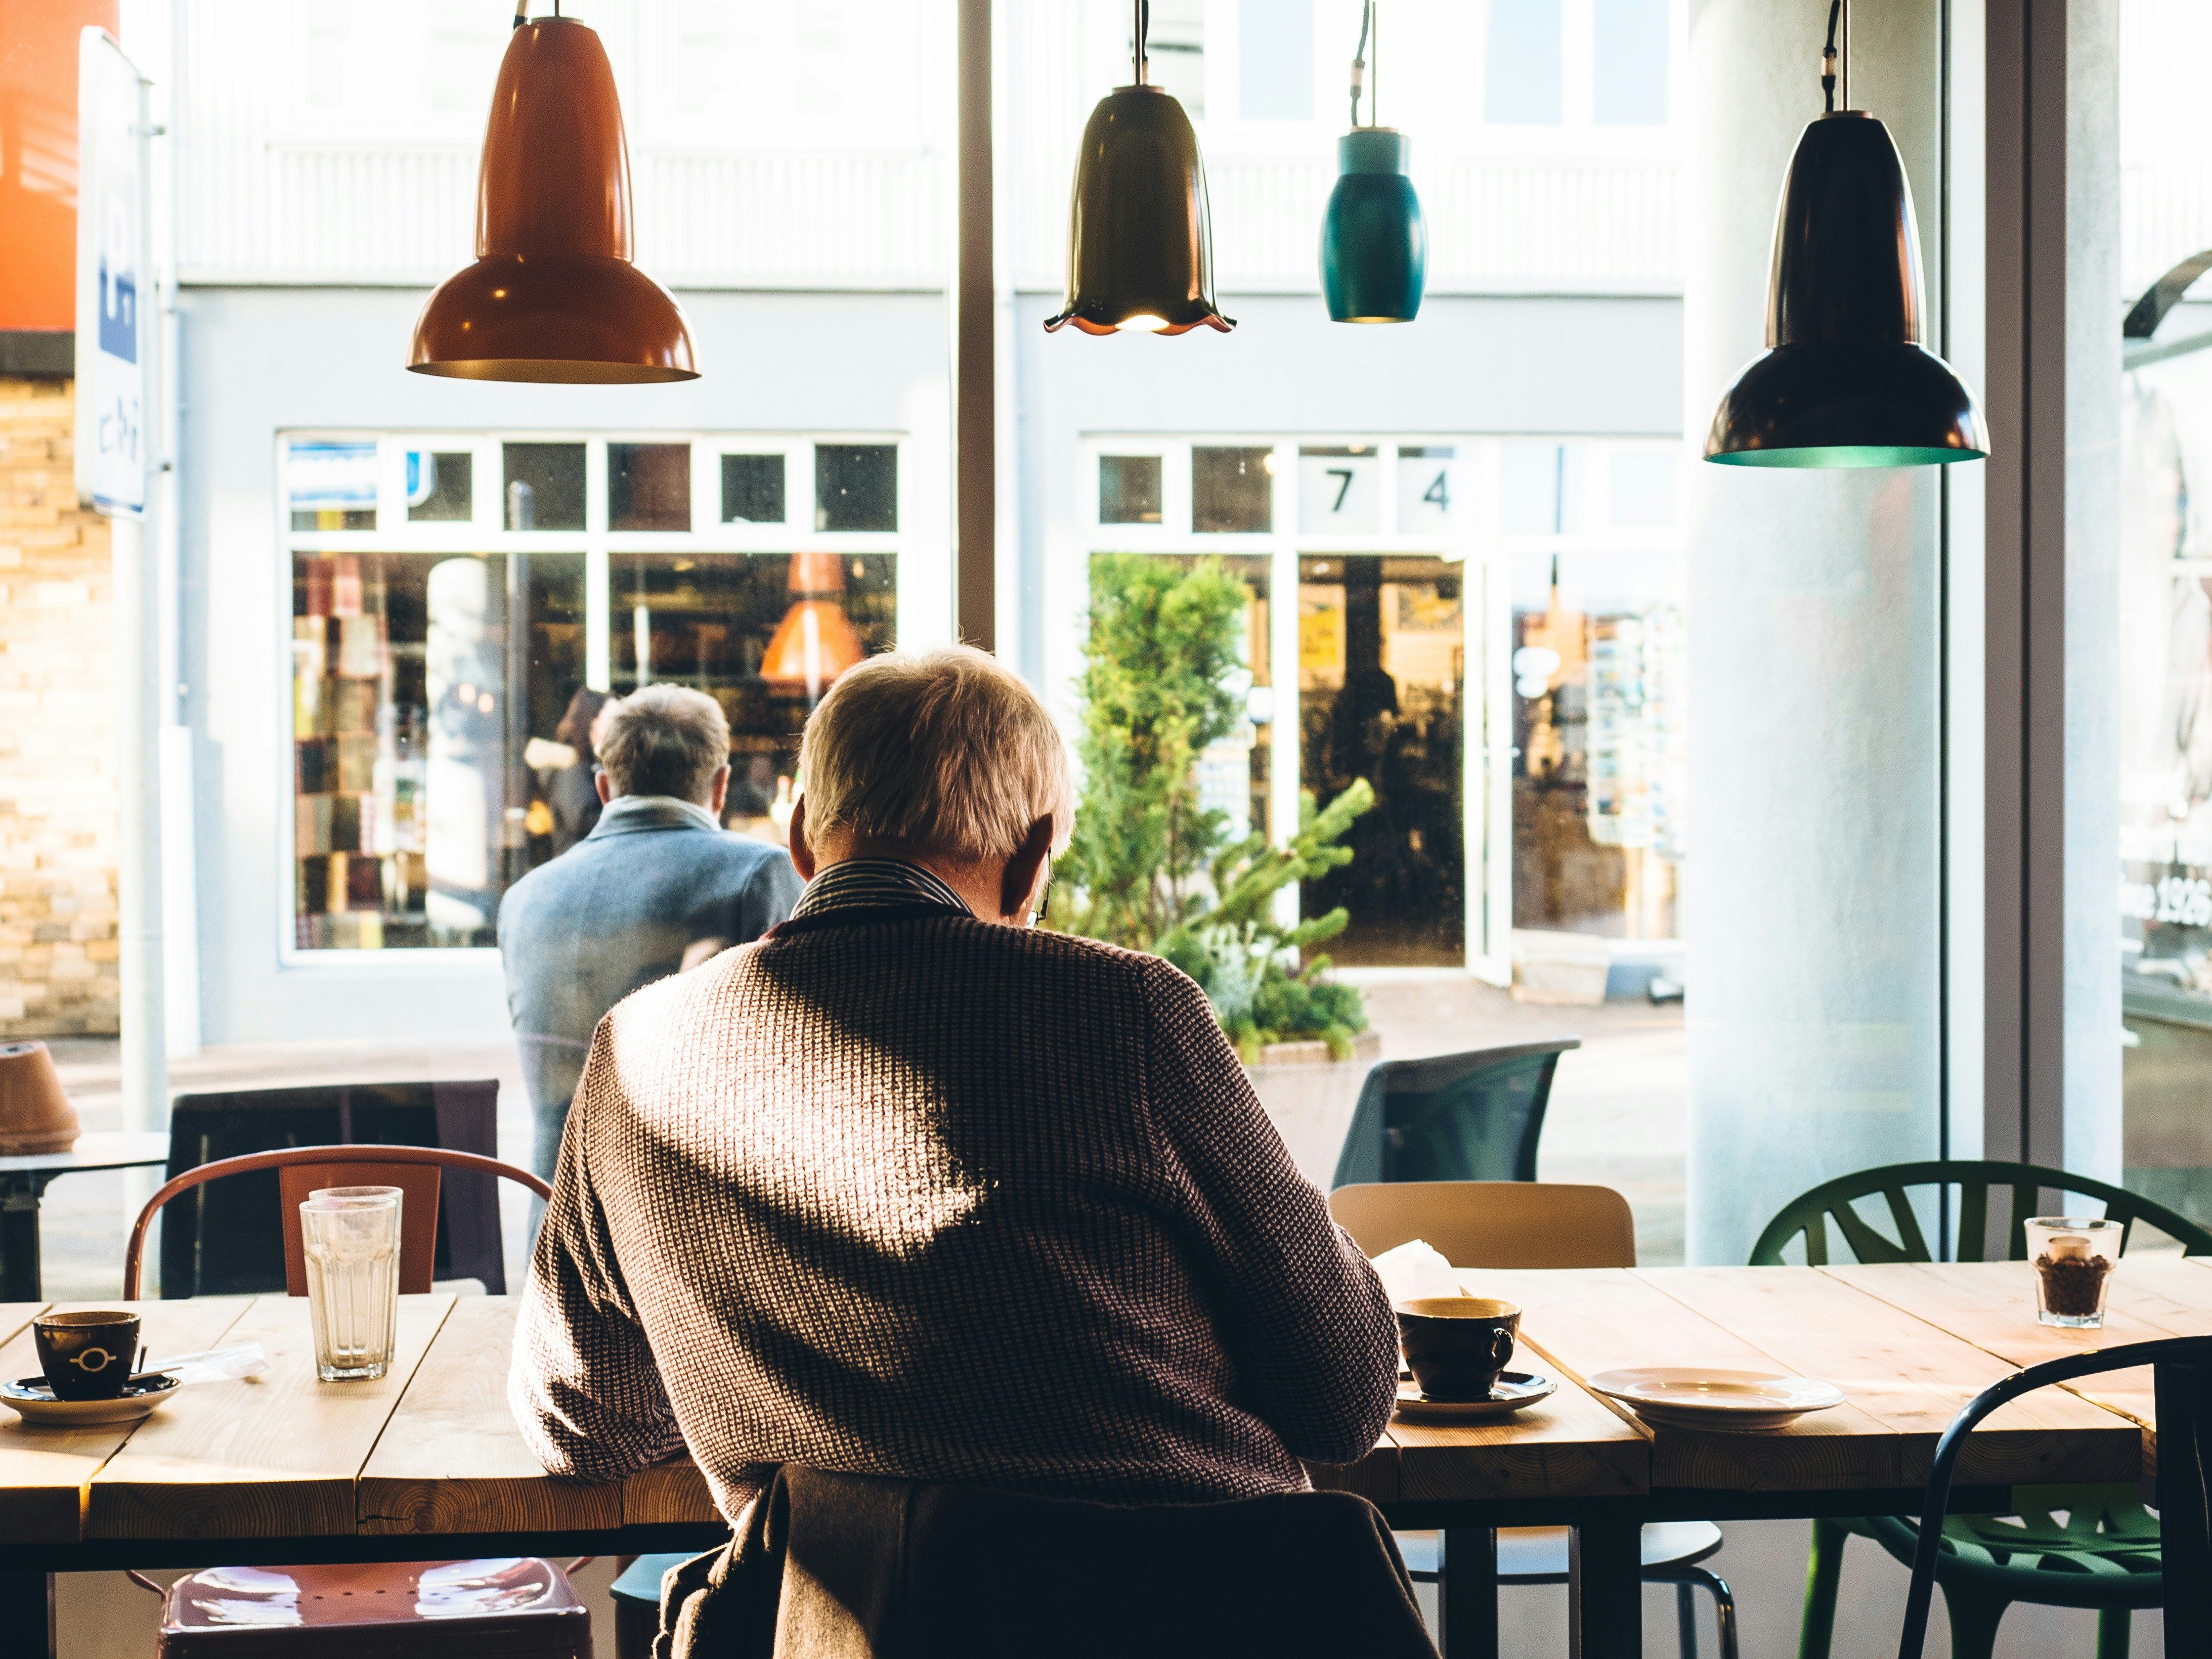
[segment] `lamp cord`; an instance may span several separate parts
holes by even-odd
[[[1135,84],[1141,86],[1148,84],[1148,59],[1146,46],[1149,27],[1149,0],[1133,0],[1133,63]]]
[[[1826,46],[1822,56],[1822,73],[1820,78],[1824,96],[1825,113],[1835,113],[1835,94],[1837,83],[1838,56],[1837,35],[1843,0],[1831,0]]]
[[[1364,0],[1360,37],[1351,68],[1350,93],[1352,127],[1359,127],[1359,105],[1366,82],[1369,64],[1367,56],[1370,34],[1374,34],[1376,46],[1377,67],[1379,70],[1379,31],[1376,19],[1376,0]],[[1370,100],[1370,125],[1374,125],[1378,118],[1376,101]],[[1379,93],[1379,74],[1376,88]]]

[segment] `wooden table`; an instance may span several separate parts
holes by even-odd
[[[2212,1266],[2136,1257],[2116,1275],[2105,1333],[2050,1330],[2035,1324],[2029,1270],[2023,1265],[1466,1273],[1466,1288],[1521,1303],[1528,1358],[1561,1382],[1552,1400],[1504,1424],[1449,1428],[1393,1424],[1372,1455],[1346,1469],[1316,1469],[1317,1481],[1364,1492],[1400,1527],[1444,1529],[1445,1644],[1452,1659],[1496,1652],[1492,1528],[1563,1523],[1577,1528],[1571,1599],[1576,1650],[1591,1659],[1625,1659],[1641,1651],[1637,1529],[1646,1521],[1916,1512],[1936,1438],[1960,1405],[2021,1364],[2119,1340],[2212,1331]],[[193,1387],[142,1425],[59,1431],[0,1422],[0,1502],[1,1595],[29,1595],[37,1576],[57,1571],[531,1553],[613,1553],[710,1547],[724,1533],[696,1468],[676,1463],[603,1488],[556,1483],[538,1468],[508,1416],[504,1395],[515,1305],[507,1297],[403,1297],[400,1353],[390,1376],[374,1382],[324,1385],[314,1381],[305,1301],[277,1296],[141,1304],[154,1355],[256,1340],[271,1357],[264,1379]],[[2004,1511],[2014,1486],[2138,1481],[2153,1465],[2154,1421],[2148,1375],[2118,1373],[2013,1402],[1970,1442],[1956,1501],[1961,1510]],[[1593,1372],[1627,1364],[1686,1364],[1802,1372],[1835,1382],[1848,1403],[1769,1436],[1650,1430],[1579,1386]],[[0,1304],[0,1376],[35,1373],[28,1324],[39,1304]]]

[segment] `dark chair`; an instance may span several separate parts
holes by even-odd
[[[681,1620],[696,1654],[802,1652],[819,1659],[896,1653],[908,1659],[1212,1659],[1235,1654],[1287,1659],[1436,1659],[1404,1569],[1380,1514],[1361,1497],[1340,1492],[1304,1492],[1200,1504],[1122,1504],[825,1471],[788,1463],[741,1516],[728,1546],[679,1565],[669,1576],[667,1613]]]
[[[2212,1337],[2195,1336],[2142,1342],[2062,1358],[2025,1368],[1983,1391],[1960,1413],[1938,1443],[1923,1504],[1898,1659],[1921,1659],[1935,1586],[1944,1581],[1948,1604],[1954,1595],[1944,1576],[1943,1561],[1958,1553],[1946,1513],[1957,1461],[1972,1429],[2004,1404],[2035,1389],[2084,1376],[2149,1364],[2154,1367],[2157,1440],[2156,1504],[2165,1531],[2163,1588],[2165,1652],[2169,1659],[2200,1659],[2212,1650],[2212,1495],[2208,1495],[2208,1463],[2212,1463]],[[2099,1659],[2125,1650],[2124,1639],[2116,1648],[2109,1634],[2110,1610],[2100,1616]],[[1970,1659],[1954,1638],[1954,1659]]]
[[[1780,1265],[1793,1242],[1801,1243],[1807,1265],[1826,1265],[1838,1243],[1860,1262],[1926,1262],[1936,1259],[1923,1217],[1931,1209],[1955,1218],[1950,1259],[1977,1262],[1990,1258],[1992,1188],[2008,1189],[1996,1212],[2009,1217],[1996,1245],[2002,1259],[2026,1260],[2025,1219],[2062,1208],[2064,1194],[2093,1199],[2124,1227],[2123,1249],[2138,1223],[2147,1223],[2180,1243],[2187,1255],[2212,1255],[2212,1232],[2172,1210],[2108,1183],[2043,1166],[1991,1161],[1935,1161],[1872,1168],[1821,1184],[1791,1201],[1765,1228],[1753,1249],[1752,1266]],[[2013,1602],[2091,1608],[2100,1611],[2099,1659],[2125,1659],[2132,1610],[2161,1605],[2160,1522],[2134,1498],[2103,1488],[2039,1492],[2039,1506],[2014,1516],[1951,1516],[1936,1573],[1945,1589],[1955,1659],[1987,1659],[2003,1615]],[[1821,1517],[1814,1522],[1799,1659],[1827,1659],[1844,1551],[1851,1534],[1874,1539],[1901,1562],[1911,1562],[1920,1547],[1921,1524],[1895,1516]],[[1880,1200],[1874,1218],[1860,1207],[1861,1200]]]
[[[219,1567],[191,1573],[167,1589],[135,1571],[130,1577],[164,1598],[159,1655],[315,1659],[335,1640],[367,1644],[359,1650],[437,1656],[499,1655],[501,1659],[591,1659],[590,1620],[568,1577],[581,1562],[563,1568],[536,1558],[391,1564]],[[534,1173],[485,1157],[434,1146],[298,1146],[220,1159],[183,1170],[155,1192],[136,1219],[126,1246],[123,1297],[138,1297],[146,1234],[154,1217],[173,1201],[226,1180],[237,1185],[265,1176],[279,1194],[269,1206],[283,1231],[276,1247],[285,1265],[275,1285],[304,1297],[306,1279],[298,1205],[312,1189],[331,1185],[397,1185],[404,1192],[398,1278],[402,1294],[428,1291],[444,1176],[514,1180],[543,1200],[550,1190]]]
[[[1579,1046],[1579,1037],[1571,1036],[1425,1059],[1382,1062],[1368,1073],[1331,1186],[1390,1182],[1535,1180],[1537,1148],[1559,1055]]]
[[[172,1109],[168,1178],[222,1158],[299,1146],[368,1144],[441,1147],[495,1158],[498,1083],[490,1080],[325,1085],[179,1096]],[[285,1288],[275,1268],[286,1233],[278,1211],[276,1175],[264,1171],[199,1193],[164,1216],[161,1251],[162,1285],[167,1297],[261,1293]],[[505,1293],[504,1252],[494,1176],[472,1170],[455,1170],[443,1182],[434,1278],[479,1279],[491,1294]]]
[[[639,1555],[632,1559],[611,1583],[610,1592],[614,1606],[615,1659],[650,1659],[659,1622],[663,1575],[692,1558],[690,1553]]]

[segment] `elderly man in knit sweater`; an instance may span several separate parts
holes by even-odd
[[[606,1482],[688,1449],[732,1516],[783,1463],[1124,1502],[1209,1500],[1303,1488],[1303,1462],[1349,1462],[1375,1446],[1396,1391],[1393,1314],[1378,1279],[1285,1152],[1198,987],[1162,959],[1033,927],[1053,853],[1068,842],[1073,794],[1063,741],[1034,693],[986,655],[959,648],[875,658],[841,677],[806,725],[790,846],[806,889],[792,917],[757,941],[629,996],[599,1024],[570,1116],[526,1294],[509,1394],[534,1452],[553,1474]]]

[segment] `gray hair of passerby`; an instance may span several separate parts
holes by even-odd
[[[811,837],[843,830],[861,837],[902,841],[915,849],[964,862],[1002,862],[1013,857],[1038,819],[1053,817],[1053,852],[1064,851],[1072,833],[1073,790],[1066,744],[1044,704],[1021,678],[986,653],[966,646],[874,656],[842,674],[806,721],[798,781]]]
[[[714,775],[730,763],[730,733],[726,720],[716,700],[698,690],[668,684],[656,684],[607,705],[593,723],[592,739],[599,767],[608,775],[613,795],[665,795],[703,804],[710,799]]]

